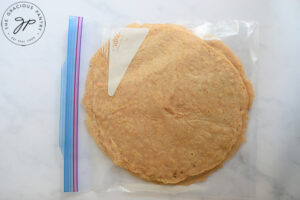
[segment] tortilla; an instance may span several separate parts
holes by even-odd
[[[253,91],[251,83],[247,80],[242,69],[234,60],[235,56],[225,45],[221,48],[222,43],[208,43],[183,28],[172,25],[152,25],[147,24],[138,27],[146,27],[150,29],[148,34],[133,59],[127,71],[113,97],[107,95],[108,59],[109,46],[103,47],[98,50],[91,60],[90,67],[86,83],[86,90],[83,103],[87,113],[86,122],[89,132],[102,150],[119,166],[146,180],[168,184],[176,184],[197,177],[205,177],[215,170],[221,167],[226,160],[232,156],[242,143],[248,119],[248,111],[253,99]]]

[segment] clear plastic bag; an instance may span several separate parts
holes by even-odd
[[[132,175],[125,170],[115,165],[102,151],[93,140],[88,131],[85,124],[85,111],[81,103],[84,95],[86,78],[88,73],[90,60],[96,51],[109,40],[117,28],[122,28],[126,24],[121,24],[117,27],[107,27],[94,20],[85,19],[83,25],[82,35],[79,92],[78,125],[78,179],[79,191],[114,192],[145,193],[161,193],[165,194],[178,195],[183,198],[188,197],[193,197],[211,199],[248,199],[253,197],[255,193],[255,174],[256,136],[256,114],[250,111],[250,115],[246,135],[247,142],[243,144],[234,156],[225,163],[224,167],[215,172],[211,175],[205,181],[192,184],[188,186],[172,185],[160,185],[144,181]],[[241,61],[247,77],[252,83],[255,90],[257,86],[256,79],[256,65],[258,58],[258,25],[254,22],[249,22],[234,20],[230,21],[203,21],[195,23],[185,23],[169,22],[169,23],[183,25],[192,30],[194,34],[205,40],[218,39],[224,42],[234,53]],[[255,100],[253,105],[255,108]],[[129,24],[134,22],[127,22]]]

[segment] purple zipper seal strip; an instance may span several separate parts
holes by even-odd
[[[78,17],[77,37],[76,44],[75,68],[74,92],[74,103],[73,124],[73,192],[78,192],[78,107],[79,87],[79,80],[80,60],[81,45],[82,27],[83,17]]]

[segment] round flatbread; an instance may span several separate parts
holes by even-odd
[[[86,91],[83,103],[87,113],[86,123],[89,131],[94,139],[100,147],[117,165],[130,171],[143,179],[168,184],[175,184],[186,180],[190,177],[205,176],[220,166],[239,148],[245,131],[248,119],[248,109],[251,105],[253,93],[249,92],[251,85],[246,79],[242,70],[236,67],[225,50],[207,43],[185,29],[172,25],[154,25],[146,24],[138,27],[149,27],[149,32],[133,59],[127,71],[113,97],[107,95],[108,63],[107,49],[99,49],[90,61],[90,68],[86,83]]]

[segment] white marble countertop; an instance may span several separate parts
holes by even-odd
[[[300,199],[300,104],[300,55],[299,51],[300,39],[300,0],[278,1],[255,0],[251,1],[230,0],[224,1],[209,1],[191,0],[181,1],[163,0],[140,1],[136,0],[120,1],[85,0],[51,1],[33,0],[43,11],[47,21],[46,31],[40,41],[31,46],[23,47],[17,46],[11,43],[0,32],[0,112],[0,200],[28,199],[32,200],[39,199],[162,199],[181,199],[180,196],[166,196],[145,194],[141,195],[118,193],[101,193],[88,192],[76,194],[61,194],[61,177],[62,173],[57,162],[59,158],[59,151],[57,145],[57,139],[59,108],[59,90],[60,68],[66,55],[66,44],[67,20],[69,15],[87,16],[108,24],[118,21],[127,22],[139,20],[148,21],[162,21],[211,19],[215,20],[230,19],[237,19],[255,21],[260,23],[260,46],[259,71],[257,75],[259,87],[256,92],[256,104],[258,124],[257,136],[256,187],[255,199],[264,200],[284,199],[285,200]],[[0,3],[0,15],[15,1],[5,0]]]

